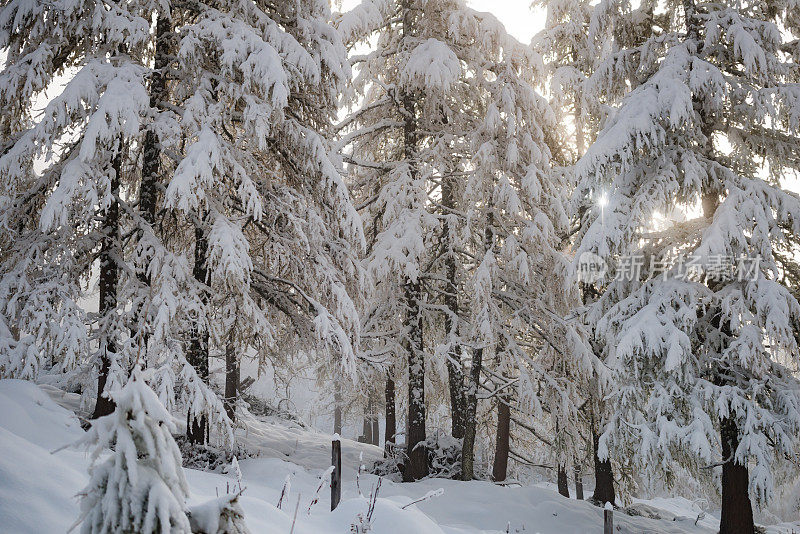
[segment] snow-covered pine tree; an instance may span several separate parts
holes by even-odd
[[[145,375],[136,368],[125,386],[109,393],[116,405],[113,412],[94,421],[89,431],[75,444],[91,447],[90,481],[80,494],[81,515],[78,521],[84,534],[107,533],[191,533],[185,505],[188,489],[181,465],[180,452],[172,436],[175,429],[171,416],[145,381]]]
[[[455,153],[470,154],[459,161],[459,170],[464,172],[458,213],[463,213],[465,241],[461,248],[469,252],[464,261],[469,270],[464,292],[469,295],[470,312],[463,330],[463,339],[473,349],[467,393],[466,427],[462,458],[462,478],[471,479],[478,397],[485,397],[480,390],[482,370],[501,405],[516,394],[515,408],[537,417],[561,410],[573,414],[580,402],[576,384],[592,373],[598,363],[574,326],[563,319],[578,296],[568,277],[567,261],[560,250],[569,225],[565,205],[567,185],[551,172],[552,153],[561,140],[551,106],[531,88],[544,79],[540,56],[508,35],[497,19],[462,7],[460,15],[451,14],[448,34],[466,67],[462,78],[466,93],[451,105],[467,102],[467,113],[461,112],[451,132],[467,132]],[[501,443],[501,454],[508,448]]]
[[[79,381],[87,395],[96,390],[95,416],[103,415],[114,407],[104,394],[124,379],[131,360],[130,344],[125,344],[127,310],[118,297],[133,270],[123,255],[122,231],[127,192],[136,187],[129,149],[149,108],[144,80],[149,28],[143,5],[126,5],[110,9],[91,1],[76,4],[7,2],[0,13],[0,47],[7,51],[6,66],[0,74],[0,104],[4,142],[0,164],[0,214],[4,226],[0,278],[0,306],[12,338],[8,343],[15,348],[1,355],[4,375],[34,377],[50,372]],[[87,313],[81,300],[92,272],[99,273],[100,297],[96,312]],[[40,115],[34,115],[33,109],[49,89],[53,97]],[[68,79],[66,85],[54,96],[61,77]],[[97,388],[88,381],[97,376]]]
[[[593,360],[572,328],[559,319],[573,293],[549,273],[567,273],[566,262],[558,250],[567,225],[563,189],[549,174],[550,151],[557,129],[551,108],[531,87],[542,67],[537,55],[510,37],[493,16],[470,9],[460,0],[365,2],[341,18],[338,26],[348,36],[366,37],[379,28],[376,50],[354,58],[358,70],[354,97],[364,101],[343,123],[343,146],[348,147],[346,158],[353,168],[353,187],[363,209],[367,235],[371,240],[368,261],[375,292],[364,318],[365,337],[374,345],[368,355],[408,354],[410,432],[406,450],[411,455],[424,427],[424,406],[415,406],[423,397],[424,362],[421,329],[442,335],[437,354],[461,370],[461,347],[472,348],[473,363],[464,394],[464,476],[471,478],[481,367],[486,349],[500,353],[514,373],[524,373],[524,401],[539,407],[536,384],[542,381],[553,387],[542,364],[551,341],[545,333],[560,332],[560,343],[575,344],[572,361],[584,364]],[[461,389],[462,377],[449,368],[450,390]],[[424,475],[412,456],[409,480]],[[455,411],[459,396],[450,394],[451,410]],[[455,272],[453,263],[465,267]]]
[[[411,58],[423,39],[419,36],[423,2],[415,0],[379,1],[366,0],[339,19],[338,27],[349,43],[365,40],[377,32],[377,47],[362,58],[356,58],[358,72],[355,77],[353,100],[361,104],[343,123],[343,146],[351,144],[345,160],[353,167],[352,188],[364,211],[365,233],[370,238],[366,261],[372,287],[364,315],[364,335],[370,344],[365,356],[379,361],[389,355],[407,359],[408,391],[405,480],[414,480],[424,477],[428,473],[427,452],[419,444],[425,441],[425,361],[423,341],[423,297],[422,278],[427,271],[428,251],[438,221],[428,202],[429,170],[429,151],[425,151],[419,129],[421,92],[416,84]],[[448,52],[442,43],[431,39],[430,46],[441,45],[440,51]],[[438,76],[438,63],[431,66],[432,76]],[[443,59],[451,60],[452,52]]]
[[[182,231],[193,244],[193,276],[204,288],[190,338],[188,358],[201,381],[207,380],[209,348],[229,346],[233,335],[242,353],[247,346],[274,348],[275,338],[285,335],[333,356],[349,372],[354,366],[353,345],[359,325],[354,299],[360,276],[357,256],[363,240],[360,222],[326,140],[335,113],[337,96],[349,73],[344,45],[331,25],[327,1],[307,0],[299,2],[260,5],[247,2],[197,4],[182,27],[177,50],[178,81],[171,93],[181,113],[181,134],[186,140],[185,153],[166,189],[166,205],[181,213]],[[196,422],[189,437],[203,441],[203,409],[192,399],[189,419]],[[226,303],[235,305],[235,321],[214,316]]]
[[[587,146],[595,137],[600,124],[607,114],[607,97],[591,85],[590,81],[596,67],[611,50],[611,40],[615,19],[610,17],[604,5],[597,6],[585,0],[546,0],[538,3],[547,9],[546,27],[533,38],[532,47],[543,56],[547,73],[550,102],[560,124],[565,124],[574,131],[574,139],[564,139],[559,144],[561,161],[556,163],[567,177],[573,177],[573,163],[584,154]],[[601,391],[595,391],[602,382],[598,377],[594,377],[581,388],[587,394],[581,411],[568,421],[562,419],[555,422],[554,428],[560,424],[562,432],[555,432],[556,453],[561,460],[558,467],[559,491],[567,494],[566,460],[570,449],[574,449],[574,471],[576,486],[580,486],[583,458],[589,455],[583,449],[591,449],[594,457],[595,485],[594,501],[601,503],[614,501],[614,484],[610,460],[600,460],[596,455],[595,439],[600,435],[597,426],[602,426]],[[598,289],[585,281],[581,286],[581,296],[584,303],[592,300]],[[581,218],[586,215],[587,203],[581,202],[571,214],[577,220],[574,224],[578,227]],[[594,325],[585,323],[584,328],[590,333]],[[569,437],[568,446],[563,443],[563,437]]]
[[[796,14],[796,2],[696,4],[693,0],[660,4],[645,4],[635,16],[626,2],[611,6],[619,20],[630,22],[614,29],[620,46],[596,72],[598,87],[618,87],[621,78],[633,88],[577,166],[584,198],[607,190],[608,202],[585,230],[578,253],[592,252],[617,263],[617,277],[609,283],[592,311],[607,364],[613,368],[620,383],[613,417],[599,442],[601,457],[629,455],[645,475],[667,471],[676,460],[695,468],[708,464],[721,464],[722,507],[720,533],[754,533],[751,495],[761,502],[771,498],[774,457],[796,454],[800,419],[800,384],[797,379],[797,343],[794,332],[800,310],[797,300],[779,280],[781,271],[774,254],[788,234],[800,231],[800,197],[783,189],[782,180],[796,172],[800,158],[800,91],[796,66],[783,51],[785,35],[780,26]],[[652,231],[655,217],[668,213],[677,205],[699,216]],[[648,258],[641,276],[635,276],[636,257]]]
[[[181,368],[183,334],[201,296],[167,216],[156,221],[158,181],[172,169],[163,165],[167,153],[178,160],[181,153],[180,117],[169,103],[164,78],[174,22],[167,3],[129,3],[109,9],[103,4],[91,1],[76,4],[52,3],[33,6],[18,2],[8,2],[2,10],[2,46],[8,50],[7,66],[0,75],[0,101],[7,141],[0,161],[3,221],[11,231],[5,234],[0,300],[14,350],[3,354],[3,373],[43,378],[44,373],[66,385],[77,384],[86,397],[96,391],[95,417],[114,409],[106,394],[124,382],[134,361],[161,371],[152,377],[168,406],[175,406],[175,371]],[[91,286],[86,287],[95,274],[99,275],[100,296],[96,314],[93,310]],[[42,114],[33,115],[34,105],[51,96]],[[188,376],[184,364],[184,387],[200,384]],[[214,400],[215,394],[201,384],[203,397]],[[142,162],[138,161],[137,147],[143,147]]]

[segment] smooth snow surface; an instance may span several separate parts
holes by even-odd
[[[86,485],[89,459],[86,451],[67,448],[54,453],[50,452],[73,442],[84,434],[75,415],[63,406],[74,407],[72,396],[50,388],[43,389],[29,382],[3,379],[0,384],[0,530],[12,534],[65,533],[78,517],[77,492]],[[347,534],[359,514],[366,515],[369,493],[377,482],[377,476],[360,476],[361,498],[356,487],[356,471],[361,452],[367,465],[383,454],[379,448],[343,439],[343,500],[335,512],[329,512],[330,488],[324,483],[317,503],[309,508],[330,459],[329,445],[332,436],[276,420],[264,421],[248,416],[245,427],[236,429],[239,442],[260,452],[261,457],[239,460],[244,490],[240,500],[252,534],[289,534],[296,506],[297,510],[296,534]],[[410,484],[394,483],[383,479],[372,521],[372,534],[459,534],[511,532],[567,534],[572,533],[590,534],[602,532],[602,510],[586,502],[565,499],[548,488],[500,486],[487,482],[464,482],[436,479]],[[710,513],[695,526],[696,513],[686,498],[662,499],[636,502],[665,512],[664,516],[677,520],[654,520],[614,513],[618,533],[708,534],[714,532],[715,518]],[[196,505],[225,495],[226,488],[237,485],[234,470],[228,475],[186,469],[186,477],[191,491],[190,504]],[[444,493],[402,510],[402,506],[441,488]],[[276,506],[287,475],[292,483],[280,510]],[[790,533],[791,525],[769,527],[769,533]]]

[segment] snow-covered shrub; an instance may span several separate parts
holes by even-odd
[[[236,493],[223,496],[190,508],[188,514],[192,533],[197,534],[249,534],[250,532],[245,523],[243,510],[238,500],[242,490]]]
[[[454,437],[440,430],[427,437],[424,443],[427,453],[429,475],[440,478],[460,479],[461,473],[462,440]]]
[[[226,448],[218,447],[208,444],[191,443],[186,436],[177,436],[175,439],[178,445],[183,461],[183,467],[214,472],[225,472],[228,465],[231,464],[234,458],[246,458],[256,456],[253,453],[241,445],[235,444],[231,447]]]
[[[428,472],[430,476],[440,478],[459,479],[461,475],[462,440],[453,437],[442,430],[438,430],[418,445],[427,451]],[[399,479],[402,474],[407,458],[405,449],[389,444],[386,457],[375,462],[369,472],[376,475],[386,477],[392,480]]]
[[[116,404],[115,412],[94,421],[88,433],[75,444],[92,447],[89,483],[80,494],[81,514],[76,524],[82,524],[81,533],[86,534],[146,533],[165,532],[176,534],[191,532],[185,509],[185,501],[188,489],[181,465],[181,455],[171,433],[176,430],[170,415],[144,380],[141,372],[136,371],[125,386],[111,395]],[[113,452],[109,455],[103,454],[109,449]]]
[[[401,480],[403,466],[406,460],[405,449],[392,443],[388,443],[386,449],[386,454],[384,458],[377,460],[367,472],[381,477],[385,477],[396,482]]]

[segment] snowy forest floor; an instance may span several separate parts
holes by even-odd
[[[87,482],[88,453],[72,448],[51,452],[75,441],[83,433],[76,415],[77,396],[23,381],[0,380],[0,530],[13,534],[66,532],[78,516],[78,493]],[[359,495],[355,479],[361,453],[367,466],[383,454],[380,448],[343,439],[343,500],[335,512],[329,512],[330,487],[325,484],[319,494],[319,502],[308,509],[330,458],[330,436],[289,422],[249,416],[237,430],[237,441],[257,456],[239,460],[245,491],[241,500],[251,532],[289,534],[299,495],[299,506],[294,534],[341,534],[349,532],[358,515],[367,513],[368,499]],[[500,486],[487,482],[462,482],[434,478],[409,485],[383,480],[372,519],[373,534],[449,534],[518,532],[535,533],[602,533],[602,510],[584,501],[568,500],[547,487]],[[673,519],[655,520],[615,513],[616,533],[714,533],[719,520],[710,512],[695,525],[696,511],[689,500],[675,497],[636,502],[657,509],[662,517]],[[236,483],[234,475],[186,469],[193,504],[212,499]],[[800,532],[800,523],[769,526],[769,534]],[[378,481],[375,475],[360,475],[361,492],[368,494]],[[402,509],[405,505],[440,487],[445,494]],[[291,482],[289,494],[280,510],[276,506],[288,474]]]

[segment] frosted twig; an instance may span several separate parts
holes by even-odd
[[[407,504],[401,507],[401,509],[405,509],[411,505],[426,501],[435,497],[440,496],[444,494],[444,488],[438,488],[440,489],[430,491],[422,497]]]

